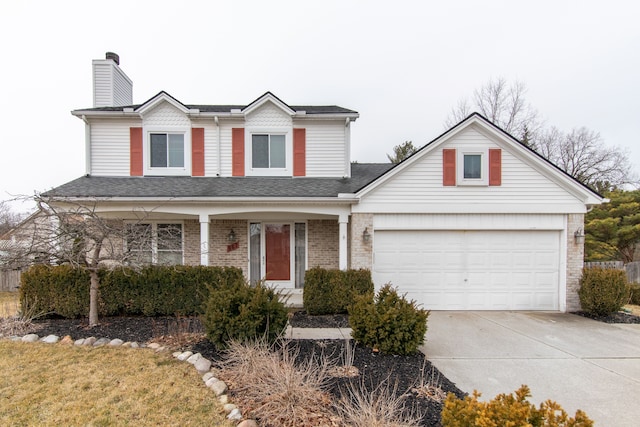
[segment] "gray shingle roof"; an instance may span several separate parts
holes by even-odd
[[[353,163],[351,178],[313,178],[299,177],[295,178],[247,177],[106,177],[84,176],[55,188],[45,193],[44,196],[59,197],[126,197],[149,198],[179,197],[192,198],[225,197],[233,198],[238,197],[308,197],[312,198],[323,197],[336,197],[341,193],[354,193],[392,168],[394,164],[367,164]]]

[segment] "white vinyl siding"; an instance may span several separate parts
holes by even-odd
[[[232,177],[232,128],[244,128],[245,126],[244,122],[240,121],[224,121],[220,120],[221,158],[221,163],[222,167],[221,176]],[[205,167],[209,167],[208,163]],[[217,164],[215,166],[217,169]]]
[[[141,127],[142,123],[138,120],[106,119],[93,119],[91,122],[91,167],[92,175],[99,176],[130,176],[130,127]]]
[[[132,104],[132,83],[126,76],[122,70],[110,61],[100,60],[93,61],[94,107],[111,106],[124,106]]]
[[[344,121],[319,122],[309,121],[296,121],[296,127],[306,128],[306,177],[341,177],[345,175],[345,160],[348,153],[345,138],[345,125]]]
[[[530,165],[524,162],[474,129],[470,128],[447,142],[446,146],[437,147],[363,197],[359,205],[354,207],[355,212],[423,212],[427,213],[504,212],[524,213],[528,212],[551,213],[584,212],[584,203],[573,196]],[[502,148],[502,186],[481,187],[467,186],[447,187],[442,185],[443,175],[442,147],[465,151],[477,150],[480,145],[483,149]],[[458,163],[457,168],[463,167]]]

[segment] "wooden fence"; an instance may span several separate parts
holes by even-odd
[[[626,271],[629,282],[636,283],[640,283],[640,262],[633,262],[625,264],[621,261],[609,261],[605,262],[585,262],[583,266],[587,268],[592,267],[596,267],[616,269],[624,270]]]
[[[20,270],[6,269],[0,269],[0,291],[17,291],[20,283],[21,272]]]

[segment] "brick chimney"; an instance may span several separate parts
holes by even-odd
[[[94,107],[128,106],[133,104],[132,97],[133,82],[122,70],[119,66],[120,60],[119,55],[113,52],[106,52],[105,59],[92,60],[93,76],[93,101]]]

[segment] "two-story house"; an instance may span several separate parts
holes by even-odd
[[[249,281],[260,280],[300,295],[305,272],[310,267],[371,269],[376,287],[390,282],[429,309],[576,310],[579,305],[576,292],[582,265],[583,251],[582,232],[584,212],[604,200],[476,113],[441,135],[399,165],[350,163],[350,129],[359,116],[356,111],[336,106],[289,105],[269,91],[246,105],[190,105],[162,92],[140,104],[132,103],[132,82],[120,68],[117,55],[108,53],[106,59],[93,61],[94,107],[71,112],[85,123],[86,175],[45,193],[51,197],[95,204],[106,215],[132,221],[144,210],[147,220],[143,225],[153,236],[175,235],[173,243],[154,244],[148,251],[151,262],[233,266],[241,268]]]

